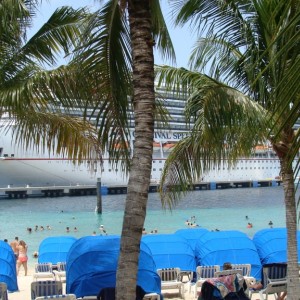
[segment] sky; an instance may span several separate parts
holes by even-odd
[[[169,8],[168,4],[168,0],[161,0],[161,3],[163,11],[175,50],[176,56],[177,67],[183,67],[188,68],[188,59],[190,55],[193,44],[195,40],[187,26],[184,28],[175,28],[172,24],[172,19]],[[88,6],[93,10],[98,7],[100,7],[100,1],[94,0],[43,0],[38,13],[34,21],[34,26],[32,29],[32,35],[44,23],[47,21],[56,8],[63,6],[71,6],[76,9],[83,6]],[[171,61],[164,61],[160,55],[155,50],[155,64],[166,64],[171,65]]]

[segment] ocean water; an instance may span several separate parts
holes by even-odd
[[[174,233],[177,229],[188,228],[185,221],[194,216],[198,227],[210,230],[239,230],[252,237],[258,230],[269,227],[268,222],[273,221],[273,227],[285,227],[285,213],[283,189],[280,185],[279,187],[242,188],[218,190],[206,190],[190,192],[172,211],[162,209],[161,203],[158,194],[154,193],[149,194],[145,227],[148,233],[155,229],[160,233]],[[10,242],[17,236],[28,244],[29,265],[33,266],[36,261],[32,256],[33,252],[37,251],[42,240],[49,236],[69,235],[78,238],[86,235],[90,235],[95,231],[100,234],[99,227],[103,224],[108,234],[120,234],[121,232],[126,194],[102,196],[103,214],[96,214],[95,209],[97,200],[95,196],[66,197],[54,198],[1,199],[0,224],[0,239],[6,239]],[[253,224],[253,228],[247,228],[248,221]],[[27,230],[28,226],[32,228],[31,234]],[[70,227],[70,232],[66,233],[66,227]],[[51,230],[47,230],[47,226],[51,226]],[[39,229],[34,231],[36,224]],[[42,225],[45,230],[39,230]],[[75,226],[79,231],[74,231]]]

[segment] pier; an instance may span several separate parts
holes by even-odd
[[[0,198],[9,198],[13,199],[33,197],[52,197],[75,196],[97,195],[97,183],[94,185],[87,185],[65,186],[57,186],[35,187],[28,186],[24,187],[17,187],[9,186],[5,188],[0,188]],[[281,180],[262,180],[260,181],[231,181],[209,182],[202,182],[194,184],[191,188],[191,190],[210,190],[234,188],[248,188],[271,187],[281,186]],[[127,194],[127,185],[119,186],[101,186],[101,195],[110,195]],[[149,189],[149,193],[153,193],[157,192],[159,188],[159,183],[155,184],[151,183]]]

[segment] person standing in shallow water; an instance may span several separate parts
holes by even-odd
[[[27,253],[28,247],[26,243],[22,240],[19,243],[18,248],[17,246],[19,253],[17,263],[17,274],[18,276],[21,265],[24,267],[25,275],[26,277],[27,275],[27,264],[28,258]]]

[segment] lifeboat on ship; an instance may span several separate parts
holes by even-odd
[[[115,149],[119,150],[124,149],[128,149],[129,147],[129,145],[127,141],[125,144],[119,143],[115,144],[114,147]]]
[[[160,151],[161,147],[160,143],[158,142],[153,142],[153,151]]]
[[[175,147],[176,143],[174,142],[166,142],[168,143],[164,143],[163,146],[163,151],[165,152],[169,152]]]
[[[260,144],[261,145],[257,145],[255,148],[255,152],[261,153],[264,152],[268,151],[268,146],[267,146]]]

